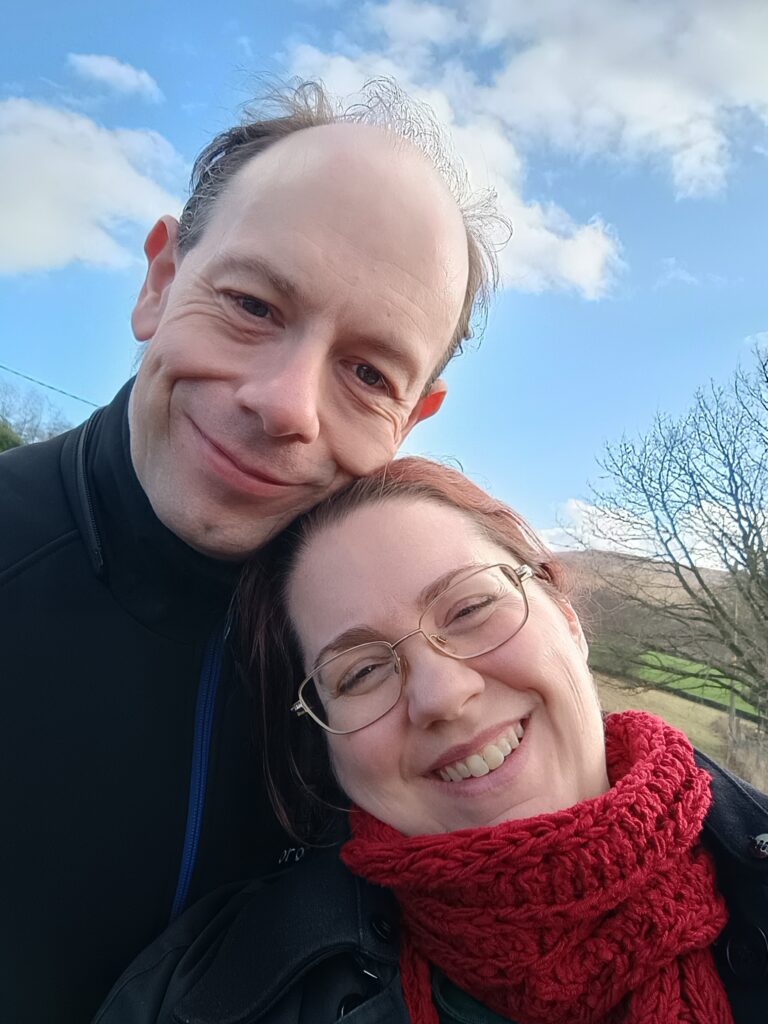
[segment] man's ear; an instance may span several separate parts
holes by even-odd
[[[447,386],[444,380],[438,379],[433,384],[428,393],[419,399],[409,417],[402,436],[403,440],[416,424],[432,416],[440,410],[447,393]]]
[[[166,303],[169,289],[175,277],[177,268],[177,258],[176,245],[178,234],[178,222],[174,217],[164,216],[157,221],[148,234],[145,242],[144,249],[148,264],[146,276],[131,317],[133,332],[137,340],[146,341],[152,338],[160,322]]]

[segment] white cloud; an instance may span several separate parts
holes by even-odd
[[[109,55],[84,54],[69,53],[67,57],[68,63],[79,76],[99,83],[122,95],[136,95],[154,103],[161,102],[164,97],[156,81],[147,71],[136,68]]]
[[[304,77],[320,77],[338,97],[352,97],[368,77],[393,76],[411,95],[430,104],[449,131],[456,149],[466,166],[474,188],[492,187],[498,192],[500,209],[511,219],[515,234],[500,256],[501,269],[505,284],[523,291],[538,292],[553,288],[573,289],[592,300],[606,294],[622,266],[619,243],[613,231],[596,216],[587,223],[579,223],[554,203],[527,202],[523,197],[525,161],[502,120],[475,107],[474,88],[465,72],[454,66],[444,66],[442,76],[422,85],[410,65],[398,62],[391,56],[371,51],[354,55],[325,53],[317,48],[302,43],[292,51],[291,73]]]
[[[6,169],[0,194],[0,271],[5,273],[62,267],[76,260],[109,268],[128,265],[136,254],[125,249],[119,237],[127,226],[148,226],[162,213],[179,213],[180,201],[167,187],[179,181],[184,162],[169,143],[156,132],[129,130],[107,130],[86,116],[25,99],[15,98],[0,102],[0,163]]]
[[[483,90],[484,102],[531,142],[544,142],[581,155],[598,155],[627,160],[652,160],[666,165],[679,196],[708,195],[724,187],[731,162],[735,115],[745,113],[768,124],[768,64],[765,59],[765,43],[768,38],[768,6],[761,0],[648,0],[640,5],[633,0],[592,0],[578,5],[565,0],[541,0],[535,6],[512,0],[460,0],[468,33],[476,29],[477,44],[498,46],[502,54],[499,72]]]
[[[574,156],[621,162],[646,162],[667,172],[678,197],[701,197],[715,194],[725,186],[734,157],[735,140],[746,120],[768,126],[768,60],[764,59],[768,29],[768,4],[761,0],[665,0],[590,0],[579,5],[567,0],[458,0],[442,3],[419,0],[372,0],[325,59],[332,79],[340,57],[349,57],[356,69],[378,74],[386,65],[425,90],[441,91],[460,122],[471,126],[475,118],[494,118],[522,153],[541,144]],[[445,45],[460,40],[455,57],[446,63]],[[347,64],[343,91],[354,89]],[[476,71],[485,64],[482,78]]]
[[[417,0],[390,0],[384,4],[371,3],[367,5],[366,12],[371,26],[383,30],[391,42],[403,46],[428,42],[432,45],[442,45],[459,40],[465,31],[458,16],[451,8],[434,3]]]

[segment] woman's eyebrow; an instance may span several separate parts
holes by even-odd
[[[439,596],[450,586],[457,576],[469,570],[478,568],[477,564],[472,562],[448,571],[426,586],[420,593],[417,599],[418,606],[423,609],[427,606]]]
[[[359,624],[345,630],[321,648],[314,661],[313,670],[336,654],[361,644],[386,640],[382,633],[371,626],[363,624]],[[478,567],[475,563],[468,563],[453,569],[449,570],[423,588],[417,598],[417,606],[422,610],[447,589],[458,575]]]
[[[344,651],[361,644],[379,641],[384,639],[381,633],[368,625],[361,624],[348,628],[322,647],[314,661],[313,670],[316,670],[318,666],[335,654]]]

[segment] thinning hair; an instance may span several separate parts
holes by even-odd
[[[463,304],[454,333],[439,365],[433,370],[427,389],[465,341],[483,330],[490,299],[499,282],[497,251],[511,236],[511,224],[498,212],[493,190],[472,191],[464,165],[455,154],[451,142],[428,105],[411,98],[390,78],[368,80],[355,102],[345,107],[333,100],[322,81],[300,80],[266,87],[260,97],[245,107],[242,122],[220,133],[196,156],[190,180],[190,194],[181,215],[177,247],[182,256],[201,240],[217,200],[243,165],[282,139],[305,129],[340,123],[356,123],[376,126],[415,146],[430,160],[455,200],[463,218],[468,250],[468,278]]]

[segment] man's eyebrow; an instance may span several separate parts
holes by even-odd
[[[252,278],[264,280],[278,293],[286,297],[295,304],[311,308],[314,302],[304,289],[295,281],[289,278],[264,258],[248,254],[226,253],[216,259],[213,265],[213,274],[230,274],[244,278]],[[378,355],[403,373],[409,386],[418,377],[420,368],[417,360],[411,352],[411,346],[404,346],[395,339],[366,333],[360,340],[363,352],[372,358]]]
[[[286,276],[267,260],[257,256],[244,254],[240,255],[231,253],[221,255],[214,263],[214,273],[232,274],[252,278],[260,278],[264,280],[278,293],[299,304],[310,305],[310,300],[306,293],[297,283]]]
[[[345,630],[328,643],[323,646],[314,660],[313,671],[320,665],[337,654],[361,644],[377,642],[388,642],[382,634],[369,625],[359,624]],[[417,598],[417,605],[422,611],[451,585],[457,576],[477,568],[477,564],[473,562],[448,571],[422,589]],[[417,627],[414,621],[413,628]]]
[[[396,340],[391,340],[381,337],[367,335],[362,339],[363,351],[374,358],[378,356],[385,360],[390,366],[394,366],[405,376],[408,387],[418,378],[420,369],[418,361],[411,352],[410,346],[406,348],[398,344]]]

